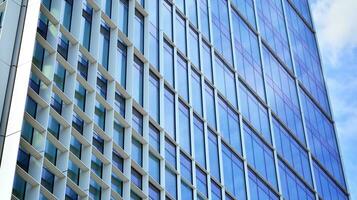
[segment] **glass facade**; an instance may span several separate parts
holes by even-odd
[[[117,0],[78,1],[72,0],[46,1],[40,11],[41,28],[37,29],[38,33],[33,59],[33,64],[22,131],[12,195],[20,199],[98,199],[206,200],[275,200],[279,199],[294,200],[345,200],[349,199],[340,153],[324,80],[314,30],[307,0]],[[56,28],[47,33],[43,28],[43,24],[50,24]]]

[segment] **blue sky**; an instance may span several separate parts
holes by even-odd
[[[357,0],[311,0],[311,7],[317,33],[328,90],[332,106],[333,113],[336,123],[339,139],[347,180],[351,194],[351,199],[357,198],[357,21]]]

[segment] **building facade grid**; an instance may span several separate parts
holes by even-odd
[[[21,199],[248,199],[254,200],[295,199],[349,199],[334,122],[332,117],[308,1],[303,0],[115,0],[43,0],[39,9],[38,25],[14,181],[12,198]],[[0,4],[6,11],[7,0]],[[3,13],[0,9],[0,32]]]

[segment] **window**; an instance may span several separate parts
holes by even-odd
[[[196,116],[194,116],[193,123],[193,128],[195,143],[195,159],[201,166],[205,168],[206,166],[205,147],[205,142],[203,122]]]
[[[160,190],[157,189],[154,185],[150,183],[149,186],[149,199],[152,200],[160,200]]]
[[[201,50],[201,57],[202,63],[201,67],[204,74],[207,78],[207,79],[213,83],[212,65],[211,56],[211,48],[207,43],[203,41],[202,43]]]
[[[175,98],[173,93],[166,87],[165,86],[164,97],[164,114],[165,120],[164,127],[167,133],[174,139],[175,139]]]
[[[31,72],[30,77],[29,83],[29,87],[30,87],[38,94],[40,94],[40,91],[41,81],[35,74]]]
[[[197,22],[198,24],[197,20],[198,16],[197,18],[197,5],[196,0],[189,0],[184,2],[187,2],[187,13],[186,13],[189,19],[193,25],[197,27]]]
[[[143,54],[144,52],[144,16],[137,10],[135,10],[134,30],[133,42],[135,47]]]
[[[118,26],[121,32],[122,31],[126,36],[128,33],[128,12],[129,4],[128,0],[119,0],[119,7],[118,14],[119,12],[118,21]]]
[[[26,183],[24,179],[16,173],[15,174],[13,186],[12,194],[17,198],[20,200],[24,200],[25,199]]]
[[[159,63],[159,17],[158,19],[159,13],[159,0],[154,0],[147,4],[148,6],[147,10],[149,14],[148,16],[149,20],[149,45],[150,49],[148,58],[150,63],[157,69],[158,69]]]
[[[102,190],[101,186],[92,179],[90,179],[89,192],[89,198],[95,200],[100,200],[101,198],[101,194]]]
[[[202,96],[201,81],[201,77],[199,73],[192,69],[191,72],[191,85],[192,93],[191,91],[192,97],[191,96],[192,105],[193,107],[196,112],[202,116]]]
[[[289,25],[289,35],[293,59],[297,77],[301,80],[303,86],[320,105],[327,115],[331,116],[327,95],[326,88],[325,84],[321,65],[315,35],[298,14],[296,13],[294,8],[288,3],[286,3],[285,10],[287,21]]]
[[[47,139],[46,138],[45,151],[45,156],[49,162],[50,161],[54,166],[56,166],[57,156],[57,148]]]
[[[135,192],[131,191],[130,194],[130,200],[141,200],[141,197],[136,194]],[[144,0],[140,0],[142,1]]]
[[[234,107],[237,107],[236,87],[234,72],[230,70],[230,68],[222,62],[222,60],[217,57],[215,59],[215,67],[216,77],[215,84],[217,88],[228,100]]]
[[[139,188],[142,189],[142,175],[134,169],[132,167],[131,172],[131,182]]]
[[[111,180],[111,184],[112,190],[114,190],[116,192],[121,196],[123,195],[123,182],[117,175],[113,174],[112,173]]]
[[[265,69],[266,77],[266,87],[269,105],[272,109],[279,117],[283,121],[300,141],[305,144],[305,139],[302,125],[302,121],[300,113],[300,108],[297,96],[297,91],[294,79],[290,77],[287,71],[285,71],[283,67],[272,55],[267,48],[263,48],[263,58]]]
[[[199,195],[203,195],[204,197],[205,198],[206,198],[208,194],[207,193],[207,179],[206,175],[200,168],[196,167],[196,180],[197,190],[199,193]]]
[[[181,177],[187,181],[191,183],[192,183],[192,169],[191,162],[190,158],[185,155],[185,154],[181,152],[180,157],[180,163]]]
[[[194,64],[196,68],[200,68],[199,48],[198,38],[198,34],[197,33],[194,29],[190,28],[189,31],[188,39],[189,49],[188,56],[193,64]],[[195,2],[191,0],[190,0],[189,2]]]
[[[273,0],[260,0],[256,1],[257,11],[258,23],[260,30],[262,36],[269,45],[275,52],[278,57],[283,61],[290,70],[292,70],[292,64],[289,49],[288,39],[285,24],[283,9],[281,1]]]
[[[88,68],[89,62],[87,58],[86,58],[80,53],[78,60],[77,71],[85,80],[87,80],[88,72]]]
[[[136,80],[134,81],[133,82],[133,91],[132,89],[133,94],[132,94],[134,99],[141,105],[143,105],[143,75],[144,65],[142,61],[140,60],[135,56],[134,60],[133,75],[133,80]]]
[[[168,36],[168,38],[172,40],[172,31],[173,27],[172,23],[172,7],[171,2],[170,4],[168,0],[164,0],[163,2],[162,17],[163,22],[162,25],[163,32]]]
[[[83,134],[84,122],[78,114],[74,112],[72,118],[72,127],[76,130],[81,134]]]
[[[240,105],[241,111],[244,117],[252,124],[254,128],[258,130],[269,143],[271,143],[271,138],[269,126],[267,110],[266,109],[241,83],[240,85]]]
[[[232,2],[235,7],[238,8],[239,12],[244,16],[253,27],[255,27],[255,18],[253,0],[233,0]],[[261,12],[263,12],[262,10]]]
[[[91,161],[91,168],[94,173],[100,178],[102,178],[103,168],[103,164],[101,160],[97,158],[94,154],[92,154]]]
[[[105,130],[105,126],[106,110],[105,108],[102,104],[97,101],[96,101],[95,105],[94,122],[103,130]]]
[[[25,139],[25,140],[37,149],[41,149],[40,148],[42,145],[42,134],[38,131],[32,127],[26,119],[24,119],[21,130],[21,137]]]
[[[76,82],[75,87],[74,104],[78,106],[82,111],[85,111],[86,94],[86,89],[77,81]]]
[[[118,145],[119,146],[124,149],[124,132],[125,130],[123,126],[116,120],[115,119],[113,126],[113,139],[114,143]]]
[[[258,39],[254,32],[249,28],[236,12],[233,12],[232,18],[232,22],[234,34],[234,40],[236,64],[235,68],[239,71],[238,72],[255,92],[263,99],[265,98],[264,91],[263,79],[261,63],[260,58],[260,52],[258,43]]]
[[[125,98],[120,92],[116,91],[115,94],[114,108],[121,116],[125,118],[125,100],[126,102]]]
[[[166,162],[170,164],[175,168],[176,168],[176,146],[171,142],[167,139],[165,139],[165,158]]]
[[[184,58],[179,55],[177,57],[177,75],[178,73],[179,77],[177,77],[177,89],[179,94],[187,101],[188,101],[188,95],[189,97],[188,90],[188,72],[187,63],[184,59]]]
[[[174,86],[174,67],[173,58],[174,60],[173,51],[173,47],[165,40],[164,39],[164,44],[163,61],[164,65],[163,66],[163,75],[166,81],[172,86]]]
[[[295,176],[293,172],[291,172],[280,160],[279,162],[279,170],[281,183],[282,193],[284,199],[302,199],[311,200],[315,199],[314,196],[313,192],[310,191],[299,178]],[[333,196],[336,197],[338,196]]]
[[[99,39],[99,49],[100,47],[99,54],[99,59],[98,59],[101,65],[107,70],[108,70],[109,60],[109,55],[110,37],[110,27],[104,22],[102,22],[100,28],[100,34],[101,32]]]
[[[81,27],[82,29],[80,39],[81,39],[81,43],[89,52],[90,48],[90,42],[91,34],[92,22],[93,8],[86,2],[88,1],[83,1],[83,7],[82,14]]]
[[[117,43],[117,50],[118,56],[117,54],[118,63],[118,67],[116,67],[117,77],[116,75],[117,80],[121,86],[125,88],[126,86],[126,78],[127,60],[127,48],[125,44],[118,40]]]
[[[257,170],[257,172],[270,182],[273,187],[277,188],[277,183],[275,171],[275,167],[273,155],[273,151],[261,141],[259,137],[246,125],[244,123],[243,129],[245,136],[245,143],[247,158],[248,162]]]
[[[175,173],[170,170],[170,169],[166,167],[165,174],[165,187],[167,192],[172,198],[177,199],[177,178]]]
[[[222,198],[221,193],[221,189],[219,185],[218,185],[213,181],[211,181],[211,196],[212,200],[221,200]]]
[[[45,168],[43,168],[42,171],[41,181],[41,185],[45,187],[48,191],[52,193],[54,188],[54,181],[55,177],[54,174],[47,169]]]
[[[219,111],[219,125],[220,125],[219,129],[225,141],[226,141],[233,147],[235,151],[241,153],[241,144],[239,126],[239,121],[238,114],[233,110],[220,98],[219,99],[218,103]]]
[[[112,0],[102,0],[102,6],[101,8],[104,12],[110,19],[111,16],[111,10],[112,10],[111,8],[112,4]]]
[[[326,174],[325,170],[321,169],[315,161],[313,164],[317,191],[322,199],[342,199],[347,200],[348,198],[346,194],[341,190],[339,186],[337,186],[335,181],[334,181]]]
[[[96,85],[97,91],[105,100],[107,97],[107,86],[108,82],[106,78],[99,72],[97,74],[97,81]]]
[[[160,117],[159,108],[159,80],[156,75],[155,75],[151,72],[150,71],[149,80],[149,112],[152,118],[153,117],[158,123],[159,121],[159,115]]]
[[[149,152],[149,173],[152,178],[156,181],[158,182],[156,183],[160,183],[160,160],[155,156],[153,154]]]
[[[183,13],[185,13],[185,0],[178,0],[176,1],[175,2],[175,3],[178,9]]]
[[[292,2],[295,6],[295,7],[307,22],[310,26],[311,28],[312,26],[312,21],[309,8],[309,2],[306,0],[299,1],[297,0],[292,0]]]
[[[92,144],[97,150],[103,154],[104,150],[104,141],[97,133],[93,132],[93,137]]]
[[[32,61],[35,66],[40,70],[42,70],[43,66],[45,51],[45,50],[37,41],[35,44],[34,54],[33,55],[33,59]]]
[[[65,82],[66,72],[65,68],[61,65],[63,64],[58,63],[58,61],[56,61],[54,72],[53,81],[56,86],[62,91],[64,91]]]
[[[189,111],[188,107],[181,102],[180,101],[179,108],[179,114],[178,112],[179,118],[179,126],[178,124],[179,133],[180,145],[186,152],[191,153],[191,149],[190,130],[190,126]]]
[[[70,151],[76,156],[80,159],[81,159],[81,155],[82,145],[72,134],[70,142]]]
[[[185,20],[180,14],[176,13],[176,28],[175,37],[176,41],[175,42],[179,50],[184,54],[186,54],[186,31]]]
[[[181,181],[181,198],[184,199],[193,199],[193,193],[192,188],[183,181]]]
[[[49,133],[51,133],[54,137],[58,139],[59,138],[60,126],[60,125],[57,120],[50,115],[48,121],[48,125],[47,129]]]
[[[237,199],[246,199],[245,185],[243,164],[241,160],[224,144],[222,146],[222,159],[224,175],[224,183],[228,191],[232,193]]]
[[[228,12],[228,8],[227,1],[225,0],[211,0],[211,18],[212,22],[213,42],[214,46],[221,55],[223,55],[224,59],[230,64],[232,64],[232,51],[230,37],[229,19]]]
[[[62,19],[61,21],[64,27],[69,31],[71,31],[71,20],[72,14],[73,0],[66,0],[63,2],[63,6],[62,11],[63,9]]]
[[[208,14],[208,0],[199,0],[200,24],[200,30],[204,36],[208,39],[210,39],[209,21]]]
[[[17,165],[19,165],[24,171],[28,172],[29,168],[29,164],[30,160],[31,157],[29,153],[25,152],[20,146],[17,157]]]
[[[48,27],[49,21],[46,15],[45,15],[41,12],[40,11],[39,18],[37,26],[37,31],[44,39],[48,39],[47,38]],[[0,12],[0,30],[2,25],[1,24],[3,13],[4,12]]]
[[[211,175],[219,181],[220,181],[220,171],[219,162],[216,162],[219,160],[218,153],[218,140],[216,134],[214,133],[209,129],[208,130],[208,140],[209,158]]]
[[[132,158],[138,165],[142,166],[143,156],[142,147],[143,149],[142,145],[143,146],[137,139],[133,138],[132,139]]]
[[[75,191],[74,193],[74,190],[69,187],[68,188],[68,184],[66,187],[65,196],[65,200],[76,200],[78,199],[78,195]]]
[[[113,166],[117,167],[119,170],[123,172],[124,168],[124,159],[114,150],[112,154],[112,159],[113,163],[112,161]]]
[[[35,119],[36,119],[37,109],[37,102],[36,102],[29,96],[27,96],[25,108],[25,111]]]
[[[251,171],[250,170],[248,174],[249,180],[250,197],[253,199],[260,200],[277,200],[279,199],[274,192],[269,189],[267,185],[266,185]]]
[[[58,39],[57,50],[57,52],[65,59],[67,60],[68,56],[69,45],[69,41],[61,32]]]
[[[137,131],[135,132],[141,135],[143,134],[143,117],[141,113],[139,112],[134,108],[133,107],[132,123],[133,130]]]
[[[149,144],[158,152],[160,152],[160,134],[159,130],[150,123],[149,126]]]
[[[67,175],[74,183],[78,185],[79,183],[80,169],[73,161],[69,160],[68,165]]]
[[[273,124],[272,126],[274,131],[275,141],[277,151],[293,168],[297,173],[301,176],[311,185],[312,185],[311,169],[310,168],[307,152],[296,142],[290,134],[281,126],[277,120],[273,118]]]
[[[306,130],[306,135],[309,139],[309,143],[311,152],[319,162],[321,162],[327,171],[334,176],[338,183],[342,185],[346,189],[346,185],[342,169],[336,137],[336,134],[334,130],[333,125],[330,121],[321,111],[307,95],[301,88],[300,90],[300,98],[305,120]]]

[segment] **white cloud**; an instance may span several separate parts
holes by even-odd
[[[343,54],[350,53],[352,49],[357,48],[357,0],[315,0],[312,4],[312,10],[319,40],[320,45],[323,50],[323,55],[327,60],[329,62],[335,64],[340,59]]]

